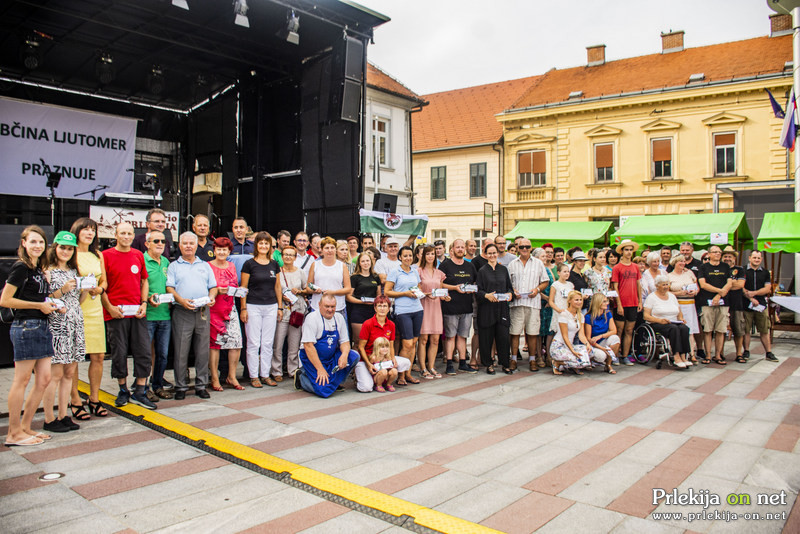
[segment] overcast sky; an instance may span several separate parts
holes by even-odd
[[[361,4],[388,16],[393,20],[375,29],[375,45],[369,45],[368,56],[370,60],[420,95],[540,74],[554,67],[565,68],[586,64],[586,45],[606,44],[606,59],[610,60],[661,52],[660,32],[684,30],[686,48],[744,39],[769,34],[769,10],[765,0],[389,0],[355,0]]]

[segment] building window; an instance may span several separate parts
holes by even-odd
[[[530,151],[528,152],[522,152],[518,154],[518,164],[519,186],[520,188],[546,185],[546,160],[544,151]]]
[[[594,147],[595,169],[595,181],[599,183],[602,182],[613,182],[613,144],[609,143],[604,144],[595,144]]]
[[[432,230],[432,238],[434,242],[438,240],[441,240],[446,242],[446,230]]]
[[[715,163],[714,172],[715,176],[726,175],[736,175],[736,134],[731,132],[726,133],[717,133],[713,135],[714,145],[714,158]]]
[[[373,153],[372,164],[374,165],[377,156],[378,164],[382,167],[388,167],[389,141],[389,119],[375,117],[372,122],[372,147]],[[376,149],[376,142],[377,144],[377,152]]]
[[[651,142],[652,166],[652,175],[653,179],[672,178],[672,138],[665,138],[663,139],[653,139]]]
[[[486,163],[478,163],[474,164],[470,164],[470,198],[477,198],[486,197]]]
[[[431,199],[446,199],[446,169],[445,165],[440,167],[431,167]]]
[[[485,242],[488,238],[488,232],[481,230],[472,230],[472,239],[475,240],[478,246],[478,250],[477,254],[480,255],[480,251],[483,250],[483,246]]]

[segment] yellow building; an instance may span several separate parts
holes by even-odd
[[[416,214],[428,214],[429,222],[426,237],[428,243],[441,238],[449,244],[455,239],[476,239],[480,243],[486,236],[497,232],[498,213],[500,202],[500,179],[503,155],[502,128],[495,115],[510,106],[539,77],[532,77],[426,95],[421,97],[430,103],[413,117],[413,149],[412,158]],[[484,232],[484,203],[491,203],[494,223],[493,232]]]
[[[504,156],[501,211],[502,231],[507,233],[520,220],[610,220],[619,225],[620,216],[711,212],[718,184],[753,184],[787,180],[787,152],[779,143],[782,121],[774,117],[765,89],[769,89],[782,104],[792,84],[792,48],[789,17],[772,16],[772,35],[753,39],[689,49],[683,48],[683,32],[662,33],[662,53],[606,62],[604,45],[589,47],[586,66],[550,71],[535,81],[516,102],[497,116],[503,127]],[[730,193],[719,195],[719,211],[734,209]]]

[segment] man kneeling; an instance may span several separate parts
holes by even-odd
[[[304,321],[301,340],[303,345],[299,353],[301,367],[295,375],[295,389],[303,389],[324,398],[331,396],[350,374],[359,359],[358,353],[350,349],[350,342],[344,317],[336,312],[336,300],[334,295],[326,292],[322,297],[319,304],[320,309],[309,314]]]

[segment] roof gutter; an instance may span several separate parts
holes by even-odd
[[[461,145],[445,147],[412,151],[412,154],[420,154],[425,153],[436,152],[469,148],[492,146],[496,145],[496,141],[492,141],[494,142],[476,143],[478,144]]]
[[[785,78],[791,81],[791,72],[784,72],[764,75],[759,75],[722,81],[713,81],[704,83],[690,84],[653,89],[619,93],[611,95],[602,95],[594,97],[583,98],[579,100],[564,102],[547,103],[528,107],[513,109],[509,109],[495,115],[497,117],[504,115],[509,115],[544,109],[578,105],[579,104],[595,102],[642,95],[648,95],[666,93],[698,88],[740,84],[752,81],[756,81]]]

